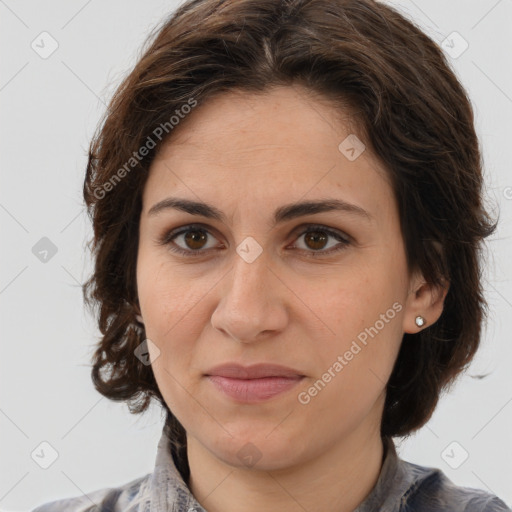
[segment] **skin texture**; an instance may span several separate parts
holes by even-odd
[[[408,271],[396,202],[384,169],[368,149],[352,162],[337,147],[352,132],[325,102],[315,100],[303,87],[277,87],[261,95],[230,91],[197,107],[181,124],[153,162],[143,194],[137,267],[137,281],[140,309],[150,344],[153,370],[163,398],[187,431],[188,453],[191,476],[189,484],[198,501],[210,511],[350,511],[363,501],[375,484],[381,468],[383,449],[379,431],[387,381],[395,362],[404,332],[416,333],[415,317],[422,314],[428,327],[440,317],[445,293],[428,286],[421,277]],[[281,364],[298,370],[305,378],[294,388],[258,404],[238,403],[218,390],[203,375],[215,365],[233,361],[246,365],[263,362]],[[310,214],[272,226],[274,210],[288,203],[337,198],[364,208],[371,218],[340,211]],[[226,223],[170,208],[149,216],[151,206],[171,196],[209,203],[225,213]],[[336,372],[332,365],[351,348],[354,339],[380,319],[384,325],[361,349]],[[207,232],[206,239],[189,242],[183,233],[166,244],[158,243],[168,232],[198,222]],[[235,251],[248,236],[255,239],[263,251],[250,264]],[[350,243],[344,246],[331,235],[322,242],[312,239],[319,229],[307,225],[319,225],[349,237]],[[331,367],[331,379],[313,396],[307,392]],[[171,251],[172,246],[191,251],[203,250],[202,256],[184,256]],[[238,452],[253,454],[251,465]]]

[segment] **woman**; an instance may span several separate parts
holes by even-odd
[[[482,242],[497,227],[483,207],[480,156],[470,101],[435,43],[391,7],[368,0],[235,0],[193,0],[182,5],[156,32],[136,66],[120,86],[91,145],[83,193],[94,227],[95,270],[83,291],[90,305],[98,305],[102,339],[95,354],[92,375],[97,390],[109,399],[126,401],[133,413],[142,413],[154,397],[167,413],[154,472],[121,486],[43,505],[35,511],[311,511],[510,511],[503,501],[486,491],[455,486],[441,471],[399,460],[392,437],[406,436],[423,426],[433,414],[441,392],[468,366],[478,348],[486,305],[480,279]]]

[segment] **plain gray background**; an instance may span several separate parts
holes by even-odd
[[[0,406],[0,509],[19,512],[51,500],[79,495],[102,487],[115,487],[152,471],[163,419],[156,405],[144,417],[130,415],[125,405],[107,401],[93,389],[88,362],[99,332],[83,307],[80,285],[92,269],[85,245],[91,234],[81,195],[88,143],[106,105],[119,80],[134,64],[139,48],[151,28],[178,6],[175,1],[109,0],[27,2],[0,0],[0,33],[2,56],[0,67],[1,137],[0,215],[2,234],[0,274],[0,296],[2,331]],[[488,489],[512,505],[512,343],[512,265],[510,261],[512,224],[512,150],[510,120],[512,113],[512,0],[402,0],[394,3],[439,43],[450,40],[451,63],[474,103],[477,129],[483,148],[489,199],[499,207],[501,214],[500,228],[489,244],[489,263],[484,284],[491,311],[481,350],[471,367],[450,393],[444,396],[432,420],[412,438],[399,444],[399,454],[411,462],[441,468],[456,484]],[[49,443],[59,456],[46,470],[31,457],[33,452],[49,457],[53,451],[41,442]],[[43,236],[53,244],[45,263],[36,256]],[[53,39],[59,44],[55,52],[44,59],[31,46],[34,40],[41,50],[49,51]],[[473,376],[488,374],[483,380]]]

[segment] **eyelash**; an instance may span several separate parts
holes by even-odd
[[[187,257],[197,257],[201,256],[213,249],[201,250],[186,250],[176,245],[172,246],[173,240],[181,235],[191,231],[202,231],[211,234],[206,227],[202,225],[192,224],[179,229],[178,231],[172,231],[163,235],[157,242],[161,245],[168,245],[171,251]],[[320,231],[329,236],[334,238],[340,242],[341,246],[327,250],[321,250],[315,251],[311,250],[299,249],[301,251],[305,251],[309,257],[315,258],[333,254],[342,251],[351,244],[350,240],[344,237],[338,232],[324,226],[311,224],[307,228],[299,233],[298,238],[310,232]]]

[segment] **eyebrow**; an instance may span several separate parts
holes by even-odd
[[[365,210],[359,206],[347,202],[339,199],[327,199],[321,200],[292,203],[277,208],[274,213],[273,225],[274,225],[303,216],[332,211],[342,211],[349,214],[355,215],[370,221],[374,220],[372,216]],[[167,209],[176,209],[194,215],[201,216],[226,223],[226,215],[221,211],[215,207],[206,203],[194,201],[186,199],[169,197],[153,205],[148,212],[148,216],[153,216]]]

